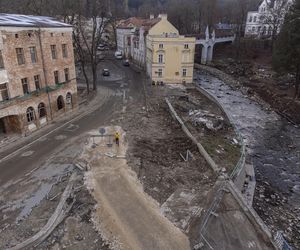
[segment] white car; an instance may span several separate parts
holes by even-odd
[[[119,60],[123,59],[123,56],[121,51],[116,51],[115,54],[115,58]]]

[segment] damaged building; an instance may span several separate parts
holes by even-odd
[[[77,106],[77,89],[72,38],[72,26],[58,21],[50,17],[29,16],[10,14],[0,14],[0,122],[0,132],[6,134],[13,133],[28,134],[38,129],[67,112],[74,110]]]

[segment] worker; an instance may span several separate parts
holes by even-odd
[[[116,132],[115,135],[115,141],[118,146],[119,146],[120,140],[120,136],[119,132]]]

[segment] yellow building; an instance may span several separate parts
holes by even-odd
[[[146,63],[147,73],[153,82],[174,83],[192,83],[193,79],[194,58],[195,48],[195,38],[181,36],[178,31],[167,19],[167,15],[159,15],[160,20],[157,24],[150,28],[146,40]]]

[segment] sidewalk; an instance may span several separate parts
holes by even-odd
[[[36,131],[29,135],[24,137],[20,136],[15,136],[4,141],[0,145],[0,163],[8,157],[9,157],[16,152],[22,148],[26,147],[30,145],[44,136],[50,134],[55,131],[61,127],[79,119],[88,114],[92,112],[103,105],[107,100],[112,93],[113,90],[100,86],[98,88],[97,95],[93,96],[91,100],[88,100],[81,105],[75,110],[64,114],[56,120],[52,121],[44,127]]]

